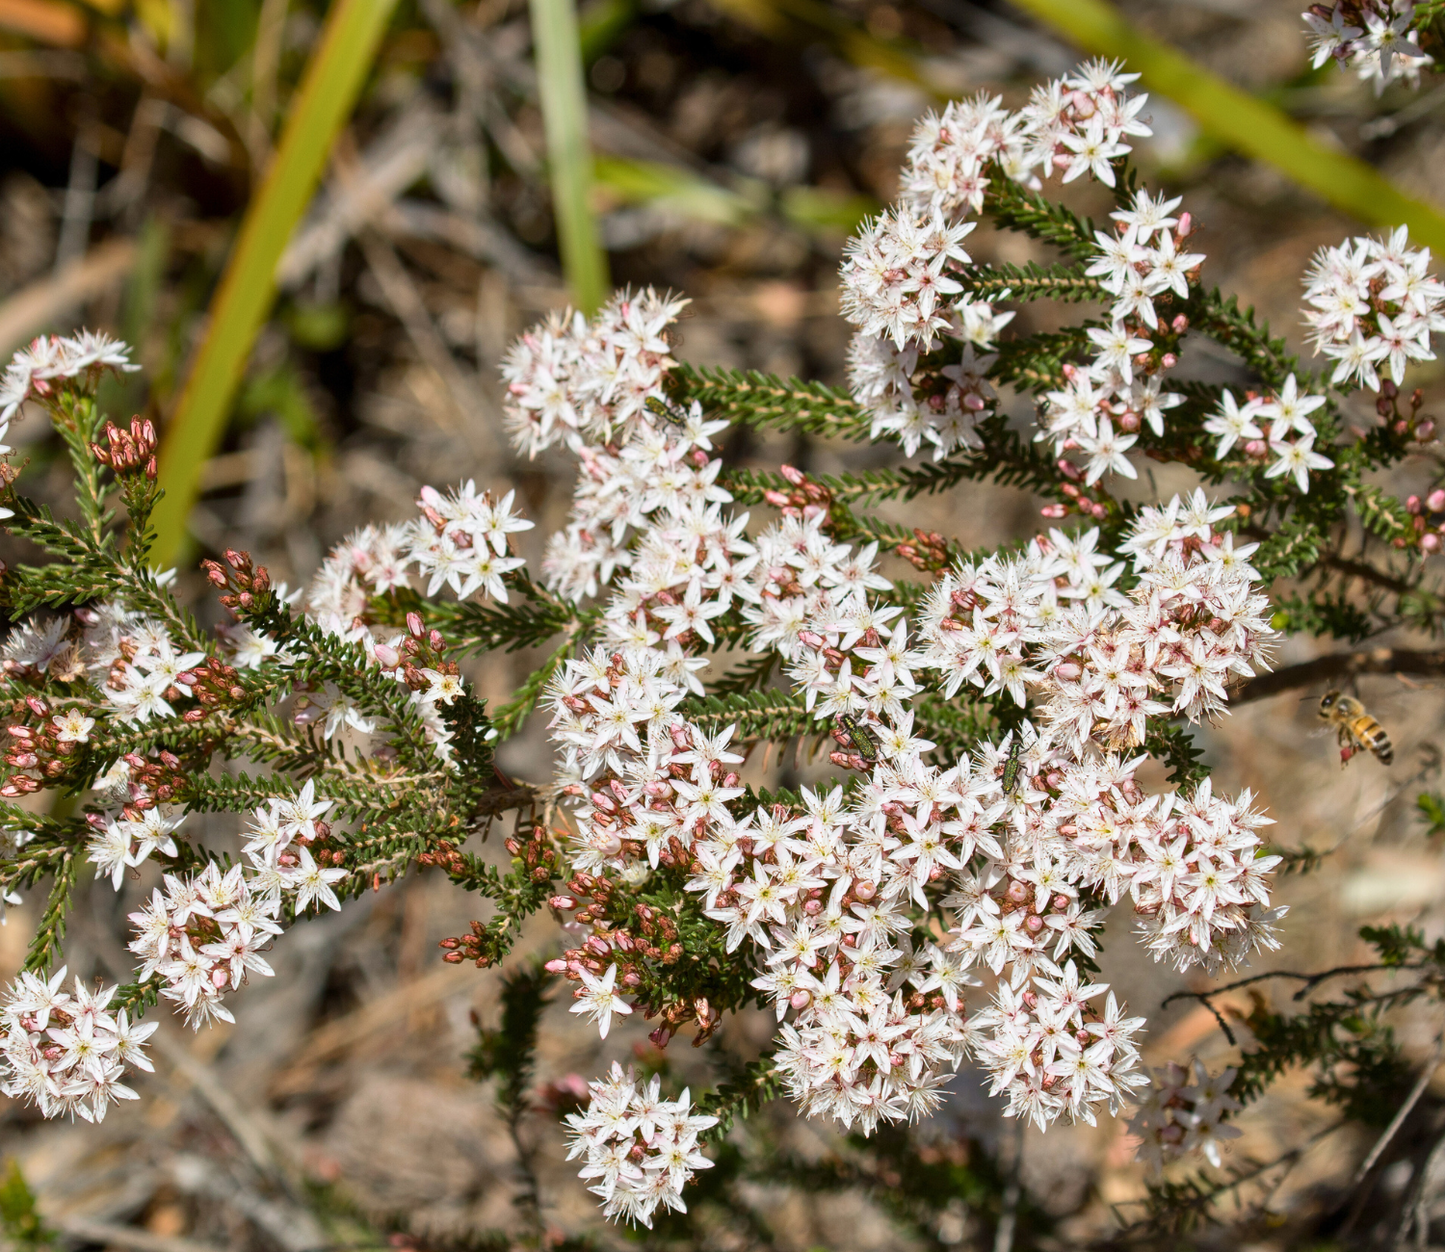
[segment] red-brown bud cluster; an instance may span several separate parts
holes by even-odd
[[[580,983],[583,971],[598,977],[612,964],[619,966],[618,986],[646,996],[646,985],[652,982],[646,962],[673,966],[685,955],[675,920],[666,913],[644,903],[635,903],[628,887],[606,876],[579,872],[566,884],[569,895],[553,897],[549,903],[560,911],[577,910],[575,921],[596,927],[584,943],[548,963],[547,969]],[[649,1036],[660,1049],[686,1022],[696,1023],[695,1047],[708,1039],[720,1024],[721,1014],[705,997],[683,997],[676,999],[641,1003],[645,1019],[660,1017],[663,1023]],[[680,843],[672,850],[678,863],[688,864],[686,849]],[[580,900],[589,902],[577,909]]]
[[[808,479],[804,473],[796,468],[785,464],[780,467],[780,473],[794,489],[790,493],[768,488],[763,494],[766,502],[780,509],[785,516],[807,518],[821,517],[825,525],[832,501],[831,491],[825,487]]]
[[[1385,377],[1381,382],[1375,410],[1392,434],[1399,438],[1425,444],[1436,442],[1436,424],[1432,418],[1420,412],[1424,400],[1423,391],[1417,388],[1411,393],[1406,403],[1394,381]],[[1406,410],[1402,412],[1402,401]]]
[[[466,863],[460,851],[452,844],[443,842],[437,848],[421,853],[416,860],[424,867],[439,867],[451,874],[459,875],[466,873]]]
[[[558,857],[549,832],[542,825],[536,825],[527,839],[521,840],[513,836],[506,839],[504,846],[511,855],[522,862],[521,868],[534,883],[545,883],[554,878],[559,870]]]
[[[51,719],[51,707],[37,695],[12,703],[10,713],[13,721],[5,727],[4,761],[14,769],[25,771],[11,776],[0,789],[0,797],[13,798],[38,791],[48,781],[60,777],[67,769],[69,757],[77,747],[77,743],[59,740],[57,729]]]
[[[947,540],[937,532],[926,532],[914,527],[914,542],[897,544],[896,553],[925,573],[935,573],[946,569],[950,563]]]
[[[477,968],[484,968],[492,964],[494,959],[489,950],[493,946],[481,922],[474,920],[469,923],[470,932],[461,936],[444,938],[438,945],[446,950],[443,959],[446,963],[460,964],[468,960],[473,960]]]
[[[234,611],[251,610],[257,596],[270,590],[269,574],[264,566],[254,565],[249,553],[228,549],[224,552],[225,566],[214,560],[203,561],[202,566],[212,584],[226,593],[219,597],[222,604]]]
[[[428,689],[431,680],[421,671],[428,668],[445,675],[455,675],[459,673],[457,663],[441,659],[447,646],[442,634],[435,629],[427,630],[419,614],[413,611],[406,615],[407,635],[396,645],[376,644],[375,655],[382,669],[394,672],[413,692]]]
[[[131,798],[122,808],[128,820],[138,820],[140,812],[176,798],[183,790],[188,779],[182,761],[173,753],[161,749],[154,757],[144,757],[135,753],[128,753],[122,758],[129,767],[128,788]]]
[[[198,702],[201,707],[187,710],[182,716],[186,722],[196,722],[204,719],[208,712],[229,703],[240,701],[246,694],[237,670],[214,657],[207,657],[203,665],[192,670],[182,672],[176,676],[176,683],[187,690]]]
[[[131,420],[128,432],[108,420],[102,430],[106,443],[91,443],[91,450],[96,459],[119,474],[129,474],[141,469],[148,479],[155,480],[157,472],[155,454],[158,443],[158,436],[152,421],[135,416]]]

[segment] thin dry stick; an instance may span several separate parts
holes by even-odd
[[[84,1243],[131,1249],[135,1252],[221,1252],[220,1246],[183,1237],[160,1235],[134,1227],[76,1216],[54,1216],[46,1214],[45,1223],[65,1235]]]
[[[104,292],[122,280],[132,267],[138,250],[133,239],[115,238],[99,244],[84,256],[73,260],[58,273],[48,274],[9,296],[0,306],[0,354],[8,355],[32,336],[63,317],[70,310]]]
[[[1423,1165],[1413,1176],[1410,1188],[1401,1207],[1401,1216],[1390,1244],[1391,1252],[1402,1250],[1413,1226],[1416,1246],[1422,1252],[1428,1246],[1429,1217],[1427,1203],[1427,1186],[1445,1158],[1445,1133],[1441,1133],[1436,1139]]]
[[[453,405],[464,418],[471,418],[476,412],[474,387],[468,384],[451,353],[444,344],[414,283],[391,244],[372,230],[363,230],[358,237],[369,268],[376,278],[389,305],[402,324],[424,362],[438,377],[443,384]]]
[[[85,114],[77,131],[72,150],[68,182],[63,205],[62,220],[54,263],[54,271],[58,276],[68,265],[86,252],[91,227],[94,217],[98,163],[91,122],[92,104],[87,103]]]
[[[1351,1185],[1358,1186],[1377,1162],[1424,1093],[1440,1061],[1445,1042],[1445,1031],[1437,1035],[1432,1053],[1415,1085],[1398,1111],[1357,1170]]]
[[[1021,1174],[1024,1143],[1024,1119],[1020,1117],[1015,1120],[1012,1138],[1013,1146],[1008,1178],[1003,1195],[1003,1205],[995,1238],[993,1252],[1011,1252],[1017,1225],[1017,1214],[1021,1196]]]

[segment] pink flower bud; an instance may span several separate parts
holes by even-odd
[[[566,960],[561,958],[555,958],[545,963],[544,968],[549,972],[556,974],[564,973],[568,969],[568,964]]]
[[[1032,934],[1036,934],[1041,931],[1044,925],[1043,918],[1036,914],[1030,914],[1025,921],[1025,928]]]
[[[615,857],[621,852],[622,844],[621,838],[614,832],[609,832],[608,836],[599,849],[605,857]]]
[[[1419,422],[1415,429],[1415,439],[1422,443],[1433,442],[1435,437],[1435,423],[1428,418]]]
[[[1421,549],[1427,552],[1435,552],[1441,549],[1441,539],[1438,533],[1431,532],[1426,534],[1421,537],[1420,544]]]
[[[1268,446],[1263,440],[1253,439],[1248,441],[1243,445],[1243,449],[1246,455],[1253,457],[1263,457],[1267,455],[1268,451]]]
[[[1054,673],[1060,680],[1071,682],[1076,681],[1082,676],[1082,668],[1078,663],[1071,661],[1063,661],[1055,668]]]
[[[1050,519],[1061,519],[1066,516],[1067,510],[1065,506],[1060,503],[1041,507],[1040,512],[1041,516]]]
[[[1131,411],[1127,411],[1118,418],[1118,425],[1121,430],[1131,433],[1140,430],[1141,422],[1137,414]]]
[[[385,668],[394,668],[400,663],[400,655],[394,647],[386,644],[377,644],[375,648],[375,654],[381,665]]]
[[[810,992],[801,988],[794,991],[789,999],[789,1003],[792,1008],[799,1011],[806,1009],[812,1003],[812,998]]]
[[[871,880],[864,879],[855,883],[853,891],[856,898],[861,901],[868,902],[876,896],[877,888]]]

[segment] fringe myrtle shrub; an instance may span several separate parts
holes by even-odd
[[[1370,1119],[1402,1069],[1376,999],[1310,1005],[1310,1030],[1259,1009],[1241,1062],[1217,1076],[1187,1058],[1152,1077],[1139,1063],[1146,1019],[1098,975],[1101,932],[1119,911],[1153,960],[1216,977],[1276,949],[1285,910],[1270,903],[1282,859],[1250,794],[1218,794],[1186,728],[1222,718],[1240,688],[1263,682],[1278,638],[1299,631],[1354,641],[1396,624],[1436,629],[1442,605],[1431,561],[1445,531],[1445,491],[1400,502],[1370,477],[1435,442],[1434,424],[1401,388],[1412,362],[1431,359],[1445,293],[1403,231],[1322,250],[1301,282],[1315,370],[1205,280],[1189,210],[1139,185],[1128,158],[1146,104],[1119,65],[1097,61],[1043,87],[1016,113],[981,95],[918,124],[895,205],[864,226],[842,263],[843,312],[854,327],[846,388],[691,366],[674,358],[672,328],[686,300],[651,290],[619,293],[594,319],[560,313],[520,337],[503,364],[510,435],[528,456],[563,446],[580,462],[572,513],[533,575],[512,547],[527,522],[509,491],[423,488],[413,520],[361,528],[330,554],[307,588],[289,593],[241,551],[204,565],[232,622],[204,632],[151,565],[155,430],[107,421],[94,401],[104,371],[132,369],[126,347],[96,335],[38,340],[15,357],[0,385],[4,421],[42,411],[61,435],[75,471],[75,515],[60,518],[23,495],[11,464],[3,467],[6,528],[54,559],[4,571],[6,744],[0,889],[49,892],[24,968],[1,1009],[4,1090],[48,1115],[100,1119],[137,1067],[164,1006],[196,1028],[229,1015],[277,934],[422,866],[492,903],[467,934],[444,942],[448,962],[504,963],[526,917],[546,910],[559,925],[548,960],[507,973],[503,1027],[483,1033],[473,1071],[499,1077],[516,1126],[547,987],[568,985],[581,1029],[644,1017],[659,1049],[681,1031],[701,1044],[749,1005],[776,1015],[774,1045],[697,1097],[617,1065],[571,1098],[570,1151],[608,1216],[646,1225],[684,1200],[738,1115],[776,1096],[862,1137],[929,1117],[961,1062],[978,1064],[1012,1116],[1044,1126],[1134,1110],[1134,1127],[1156,1165],[1198,1151],[1218,1165],[1232,1116],[1289,1063],[1317,1063],[1323,1095]],[[1038,534],[988,553],[880,520],[870,506],[988,479],[1046,498]],[[72,890],[83,872],[119,885],[148,860],[162,880],[131,918],[135,981],[118,987],[67,981],[60,953]],[[900,445],[900,467],[829,477],[727,466],[716,441],[733,424]],[[551,655],[500,708],[486,709],[459,672],[459,658],[545,644]],[[814,785],[769,793],[743,781],[745,763],[797,741],[824,745],[831,771]],[[492,749],[536,710],[550,728],[551,770],[513,781],[495,768]],[[979,265],[966,249],[979,217],[1053,247],[1053,265]],[[1201,487],[1142,507],[1115,492],[1148,459],[1187,466]],[[1412,933],[1377,933],[1383,967],[1418,971],[1417,995],[1436,985],[1445,954]],[[1234,390],[1190,379],[1186,365],[1202,337],[1235,352],[1254,381]],[[1035,299],[1079,305],[1082,316],[1058,331],[1012,334],[1015,307]],[[229,856],[197,847],[193,814],[240,813],[246,832]],[[1114,211],[1095,224],[1050,197],[1083,178],[1111,189]],[[1159,1184],[1158,1211],[1209,1202],[1212,1183]],[[501,822],[511,865],[497,866],[473,842]],[[1009,423],[1004,400],[1031,399],[1037,424]],[[70,798],[67,809],[14,802],[39,791]],[[1167,787],[1140,781],[1148,760],[1166,767]]]

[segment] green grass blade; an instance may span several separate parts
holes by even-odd
[[[590,315],[604,302],[610,288],[607,261],[599,240],[589,196],[594,176],[587,127],[587,106],[577,17],[573,0],[529,0],[540,98],[546,135],[553,208],[562,260],[575,305]]]
[[[1436,207],[1408,195],[1365,162],[1321,145],[1286,114],[1213,74],[1182,53],[1134,28],[1107,0],[1011,0],[1015,4],[1092,54],[1125,59],[1128,70],[1140,72],[1142,86],[1175,102],[1195,119],[1203,131],[1236,150],[1275,167],[1294,181],[1371,226],[1407,225],[1413,239],[1438,251],[1445,249],[1445,218]]]
[[[396,0],[334,0],[319,42],[290,105],[279,148],[245,216],[210,310],[207,332],[177,406],[165,431],[159,455],[159,476],[166,493],[155,509],[154,522],[159,537],[151,558],[159,567],[173,563],[184,545],[186,521],[198,495],[201,469],[221,439],[252,345],[274,299],[276,266],[293,230],[313,196],[335,138],[355,105]]]

